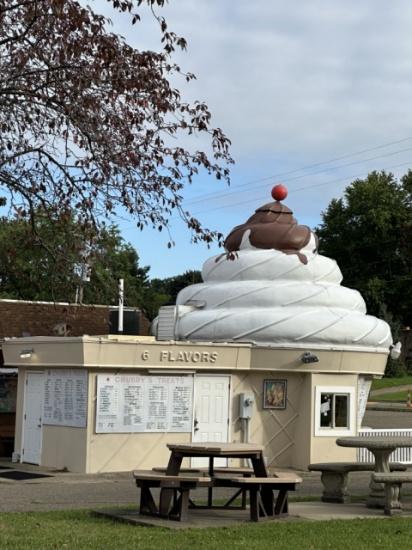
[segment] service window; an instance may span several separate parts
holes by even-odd
[[[337,386],[331,387],[327,387],[317,386],[315,393],[315,436],[329,436],[350,435],[354,435],[355,417],[355,389],[352,387],[341,387]]]

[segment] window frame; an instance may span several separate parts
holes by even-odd
[[[315,386],[315,418],[314,420],[315,436],[327,437],[344,436],[355,435],[356,419],[356,388],[352,386]],[[322,427],[320,423],[321,421],[321,395],[325,393],[336,395],[348,395],[348,427]]]

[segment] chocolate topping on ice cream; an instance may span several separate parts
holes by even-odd
[[[224,244],[225,248],[230,254],[240,250],[243,238],[248,238],[252,247],[260,249],[275,249],[288,254],[297,254],[302,263],[307,264],[307,257],[299,251],[309,243],[312,233],[309,227],[298,224],[290,209],[278,201],[267,204],[257,209],[253,215],[243,224],[235,227],[227,237]]]

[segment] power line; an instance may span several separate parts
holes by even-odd
[[[254,183],[259,183],[293,174],[300,171],[307,170],[356,156],[384,148],[411,140],[412,136],[399,140],[390,142],[371,148],[338,157],[328,160],[309,165],[289,171],[258,179],[253,180],[240,184],[228,191],[208,193],[192,199],[187,200],[185,204],[194,204],[200,202],[206,202],[210,200],[238,193],[240,188],[247,187]],[[286,178],[285,182],[294,181],[306,177],[323,173],[329,171],[368,161],[395,155],[412,149],[412,148],[407,148],[385,154],[360,160],[319,171],[300,175],[293,178]],[[247,189],[239,192],[245,192],[249,190]]]
[[[325,182],[303,186],[292,190],[295,192],[313,188],[318,187],[324,186],[339,182],[346,181],[349,179],[361,177],[364,175],[364,172],[355,174],[343,177],[338,179],[332,180]],[[248,199],[240,202],[220,206],[206,210],[198,211],[192,214],[197,215],[204,213],[208,213],[216,210],[232,208],[238,206],[245,204],[250,204],[252,200]],[[390,169],[397,168],[407,165],[411,165],[412,164],[411,160],[407,162],[403,163],[386,167],[386,169]],[[267,196],[256,198],[256,201],[264,201]]]

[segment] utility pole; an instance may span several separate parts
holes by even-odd
[[[124,294],[124,279],[119,279],[119,284],[118,288],[119,292],[118,299],[119,299],[118,304],[118,333],[123,333],[123,316]]]
[[[91,266],[87,263],[83,262],[79,267],[80,275],[80,279],[79,283],[76,288],[75,303],[83,304],[84,282],[90,282],[91,272]]]

